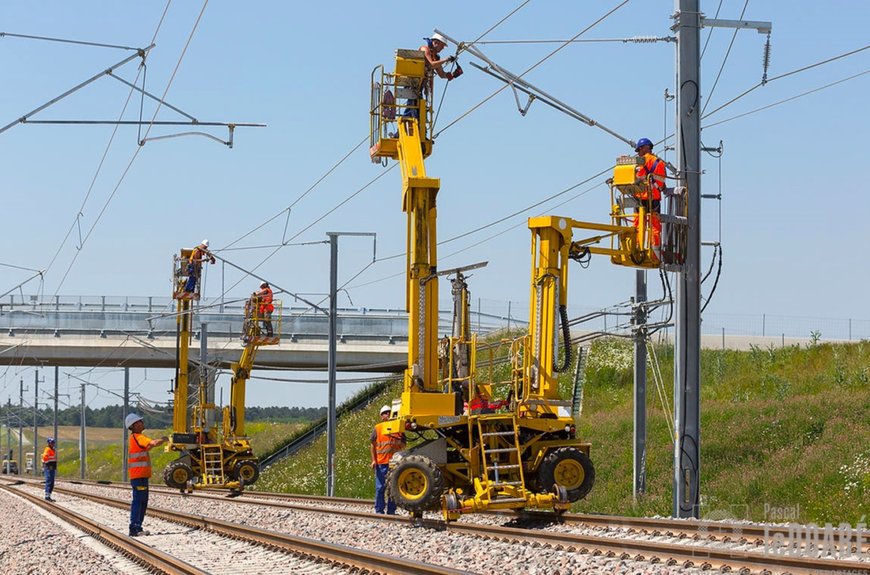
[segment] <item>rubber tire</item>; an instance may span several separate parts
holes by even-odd
[[[182,461],[174,461],[164,468],[163,473],[164,483],[171,488],[178,489],[185,489],[188,483],[193,477],[193,471],[189,464]]]
[[[440,502],[444,489],[444,479],[441,471],[428,457],[417,455],[410,455],[402,458],[398,464],[388,473],[386,493],[387,497],[395,502],[397,506],[411,512],[421,512],[427,510],[440,508]]]
[[[240,460],[235,465],[233,469],[233,476],[236,478],[246,486],[254,484],[258,479],[260,475],[260,469],[258,464],[256,461],[248,460]]]
[[[558,483],[566,488],[569,502],[575,502],[585,497],[592,489],[595,479],[595,471],[591,459],[582,451],[573,447],[561,447],[547,454],[538,471],[538,487],[541,492],[552,493],[554,484]]]

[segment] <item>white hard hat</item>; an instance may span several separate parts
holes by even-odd
[[[437,40],[441,42],[446,45],[449,44],[447,40],[444,36],[439,33],[435,33],[429,38],[433,41]]]
[[[387,413],[388,413],[392,410],[391,409],[389,405],[383,405],[380,410],[379,413],[382,414],[386,412]]]
[[[128,429],[132,427],[132,425],[139,421],[143,421],[143,418],[137,414],[133,413],[126,416],[125,423],[125,427]]]
[[[209,247],[209,241],[208,239],[204,239],[201,243],[201,245],[205,246],[206,248]]]

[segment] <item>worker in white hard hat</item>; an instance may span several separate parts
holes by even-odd
[[[423,38],[427,43],[418,49],[424,54],[426,69],[426,78],[420,88],[420,98],[427,99],[431,107],[434,91],[434,75],[449,81],[461,76],[463,71],[455,56],[441,57],[440,52],[449,45],[447,39],[439,33],[435,33],[430,37]],[[420,118],[419,99],[408,99],[403,116]],[[448,63],[454,63],[455,65],[452,71],[444,71],[444,65]]]
[[[375,513],[382,514],[386,513],[392,515],[396,514],[396,505],[394,501],[386,501],[386,484],[390,461],[394,454],[405,448],[406,440],[403,433],[393,434],[386,433],[387,422],[390,418],[391,410],[390,405],[383,405],[380,410],[380,422],[375,426],[370,438],[371,446],[371,465],[375,472]]]
[[[447,47],[448,43],[445,37],[438,33],[434,33],[430,38],[424,38],[426,44],[419,49],[425,54],[426,66],[431,82],[432,74],[436,74],[440,77],[449,80],[456,78],[462,74],[462,69],[457,65],[453,72],[448,72],[443,69],[444,64],[456,62],[456,58],[452,55],[441,59],[440,52]]]
[[[207,261],[212,264],[216,264],[216,258],[208,251],[209,243],[209,239],[204,239],[201,243],[192,250],[189,259],[187,268],[188,278],[183,291],[190,293],[198,292],[199,283],[201,272],[203,262]]]
[[[142,525],[148,505],[149,493],[149,482],[152,472],[149,451],[154,448],[164,444],[169,440],[166,436],[153,440],[142,434],[145,426],[142,417],[132,412],[125,418],[125,426],[131,431],[128,446],[128,472],[132,489],[132,498],[130,514],[129,536],[134,537],[150,534],[142,528]]]
[[[262,326],[266,337],[273,337],[273,327],[271,319],[274,310],[273,301],[273,292],[268,282],[263,281],[260,285],[260,289],[252,294],[252,304],[251,309],[257,311],[257,319],[262,322]]]

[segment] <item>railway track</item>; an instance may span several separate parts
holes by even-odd
[[[35,495],[19,489],[15,489],[10,485],[0,485],[0,489],[23,498],[30,503],[45,510],[84,532],[130,559],[148,569],[171,575],[208,575],[208,572],[199,569],[177,558],[165,553],[114,529],[109,528],[82,515],[47,502]]]
[[[569,551],[683,567],[692,567],[744,573],[835,573],[870,574],[870,562],[809,556],[805,547],[800,545],[790,549],[776,544],[777,540],[791,542],[788,528],[780,526],[762,526],[730,523],[567,514],[557,517],[552,514],[530,513],[521,515],[508,514],[514,526],[494,525],[466,522],[446,523],[440,520],[424,519],[418,524],[433,530],[444,531],[466,536]],[[380,516],[370,512],[323,506],[327,504],[368,504],[364,501],[333,498],[291,496],[284,494],[257,493],[257,497],[229,498],[197,493],[191,497],[214,500],[235,505],[258,506],[340,516],[371,521],[409,523],[407,516]],[[835,543],[842,550],[848,549],[854,555],[870,556],[868,532],[857,532]],[[564,531],[564,527],[596,526],[604,531],[601,535],[580,534]],[[160,490],[161,495],[182,495],[175,491]],[[303,505],[300,500],[313,500],[317,505]],[[80,496],[78,491],[62,489],[67,494]],[[666,538],[672,541],[656,540]]]
[[[402,575],[472,575],[468,572],[414,560],[402,559],[379,553],[330,543],[202,516],[149,506],[148,515],[179,525],[253,545],[273,554],[277,552],[293,557],[292,565],[285,564],[275,572],[274,559],[261,552],[262,558],[261,572],[336,573],[380,573]],[[5,484],[2,489],[16,494],[71,523],[139,562],[159,572],[171,574],[198,574],[209,575],[212,571],[199,568],[171,555],[68,509],[61,504],[50,504],[35,495]],[[129,510],[129,502],[58,487],[54,491],[124,511]],[[228,573],[254,572],[239,565],[236,558],[246,552],[237,547],[230,549],[225,562],[229,569]],[[202,549],[209,549],[212,555],[227,545],[207,540],[202,536],[194,536],[198,543],[193,545],[194,555],[203,555]],[[174,546],[174,553],[183,546]]]

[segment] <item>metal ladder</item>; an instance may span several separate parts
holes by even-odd
[[[203,469],[203,474],[202,481],[204,485],[223,485],[225,481],[223,466],[223,458],[221,445],[218,444],[214,445],[202,445]]]
[[[489,491],[489,497],[493,502],[504,503],[526,502],[526,497],[517,497],[516,493],[524,493],[524,482],[517,427],[513,416],[498,415],[494,416],[483,415],[478,418],[477,423],[480,440],[482,462],[484,471],[482,481],[483,487]],[[500,498],[499,495],[508,495]]]

